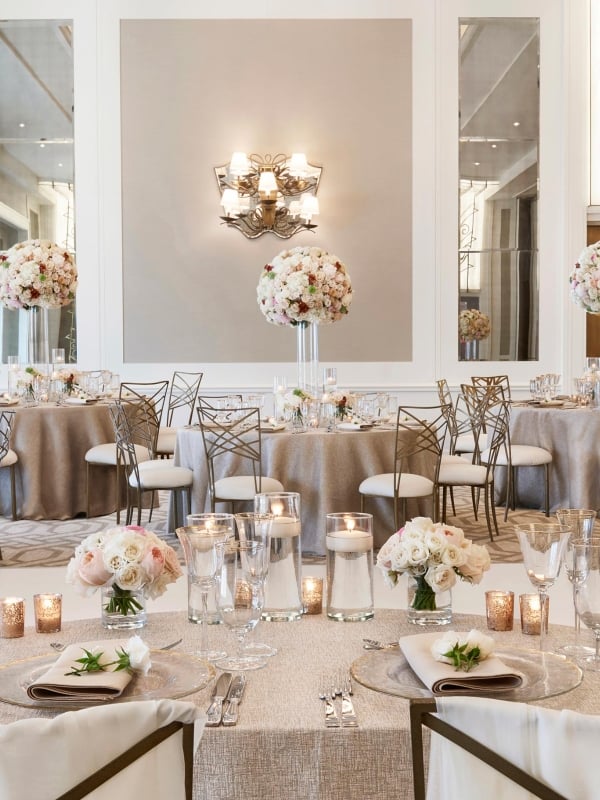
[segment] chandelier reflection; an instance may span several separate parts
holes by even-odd
[[[237,228],[248,238],[256,238],[269,231],[284,240],[302,230],[314,230],[317,226],[311,221],[319,212],[317,194],[322,168],[308,163],[304,153],[294,153],[291,157],[281,154],[264,156],[235,152],[229,163],[215,168],[215,172],[219,188],[222,193],[221,204],[224,210],[223,222],[229,226]]]

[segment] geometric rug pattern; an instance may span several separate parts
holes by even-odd
[[[116,524],[115,513],[102,517],[47,521],[19,520],[15,521],[0,518],[0,567],[65,566],[73,554],[74,548],[88,535]],[[464,530],[466,536],[477,543],[487,545],[493,562],[520,563],[522,558],[514,528],[517,524],[549,521],[540,510],[519,509],[509,512],[508,523],[504,522],[504,507],[498,507],[497,512],[499,535],[492,544],[489,539],[483,508],[480,508],[479,521],[475,523],[469,492],[460,491],[455,493],[456,516],[452,516],[449,503],[447,522]],[[179,552],[179,544],[175,533],[165,533],[168,504],[168,493],[160,496],[160,506],[153,511],[152,522],[148,523],[148,509],[143,511],[142,524],[159,535]],[[323,558],[306,556],[304,561],[321,561]]]

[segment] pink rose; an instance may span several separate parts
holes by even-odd
[[[80,578],[86,583],[90,585],[100,586],[105,584],[109,579],[113,577],[113,573],[107,569],[104,563],[102,551],[97,549],[92,551],[84,553],[82,556],[78,571]]]
[[[172,547],[167,547],[165,553],[165,567],[168,574],[175,580],[183,574],[181,568],[177,555]]]
[[[154,580],[162,573],[165,566],[165,558],[161,549],[156,546],[152,546],[144,556],[141,562],[141,565],[149,577],[150,581]]]

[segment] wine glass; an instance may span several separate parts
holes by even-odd
[[[580,664],[593,671],[600,671],[600,537],[593,537],[588,540],[577,540],[573,547],[574,556],[578,578],[578,590],[575,596],[576,609],[583,623],[595,633],[595,650],[593,654],[579,660]]]
[[[540,651],[545,651],[545,639],[548,622],[546,601],[549,587],[553,585],[558,577],[564,556],[564,552],[571,534],[571,528],[560,524],[541,524],[532,523],[515,527],[523,557],[525,568],[530,581],[537,588],[539,596],[541,613],[540,638]]]
[[[569,509],[563,508],[556,511],[558,522],[563,525],[568,525],[573,531],[567,545],[564,556],[564,565],[567,576],[573,587],[575,642],[558,647],[557,651],[571,657],[577,658],[589,655],[593,652],[591,648],[580,643],[580,619],[577,610],[576,596],[579,586],[579,572],[577,568],[577,555],[574,550],[574,544],[580,540],[588,540],[592,537],[596,515],[596,511],[591,509]]]
[[[261,668],[266,665],[268,659],[246,654],[244,650],[246,633],[254,629],[260,620],[264,603],[264,545],[256,541],[241,542],[231,540],[217,545],[221,555],[221,568],[220,577],[217,583],[217,605],[225,625],[233,632],[237,639],[237,653],[219,660],[215,663],[219,668],[229,671],[241,671]]]
[[[273,515],[269,513],[249,512],[243,512],[235,515],[239,538],[240,542],[253,541],[259,542],[263,545],[264,569],[265,583],[268,579],[271,544],[271,530]],[[244,652],[248,655],[252,655],[261,657],[266,656],[270,657],[277,654],[277,650],[268,644],[257,642],[252,642],[244,646]]]
[[[207,639],[207,626],[209,621],[208,602],[209,594],[215,592],[217,578],[221,564],[222,552],[217,549],[217,545],[226,541],[234,536],[235,526],[233,515],[224,513],[189,514],[187,518],[188,525],[184,528],[178,528],[176,532],[183,548],[188,574],[188,603],[190,610],[193,605],[193,594],[199,592],[201,607],[199,618],[200,628],[200,646],[196,654],[202,659],[214,661],[224,657],[226,652],[209,649]]]

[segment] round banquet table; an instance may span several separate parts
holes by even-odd
[[[325,555],[325,522],[327,513],[360,511],[359,484],[367,477],[381,473],[393,472],[396,429],[373,428],[369,430],[328,432],[317,428],[298,435],[286,430],[277,432],[262,432],[262,474],[279,480],[287,491],[299,492],[301,496],[302,540],[302,553]],[[197,426],[178,429],[174,463],[193,469],[192,512],[210,511],[206,459],[201,432]],[[391,499],[367,498],[365,511],[374,514],[374,544],[379,548],[394,531],[393,506]],[[228,454],[215,462],[215,479],[236,474],[249,474],[248,462]],[[408,468],[426,475],[433,473],[434,459],[430,454],[420,454],[409,458]],[[431,503],[426,501],[408,501],[408,518],[419,514],[432,515]],[[409,430],[400,435],[413,435]],[[226,510],[220,505],[217,510]]]
[[[255,632],[259,639],[278,648],[278,653],[263,669],[247,673],[248,682],[236,727],[205,729],[195,760],[194,797],[198,800],[280,800],[306,800],[309,796],[325,800],[359,800],[382,797],[413,797],[408,702],[405,698],[374,691],[354,680],[354,704],[359,724],[357,729],[325,729],[323,704],[318,697],[323,677],[332,678],[366,653],[362,647],[363,636],[385,641],[420,632],[406,622],[404,610],[376,609],[374,619],[364,623],[341,623],[328,620],[325,615],[307,616],[292,623],[261,623]],[[50,652],[49,640],[71,643],[118,637],[118,633],[103,630],[99,618],[65,623],[60,634],[38,634],[28,627],[23,638],[2,640],[0,663],[5,664]],[[139,632],[151,647],[159,647],[183,635],[183,642],[172,652],[193,652],[199,641],[199,629],[187,621],[187,613],[183,611],[149,614],[148,626]],[[580,685],[566,693],[536,702],[550,708],[568,708],[589,714],[600,714],[600,675],[586,672]],[[521,634],[517,619],[514,631],[493,634],[497,646],[536,649],[538,638]],[[0,702],[0,723],[55,714]],[[232,649],[234,636],[222,626],[209,627],[210,645]],[[452,626],[453,630],[485,629],[484,617],[456,614]],[[186,697],[205,711],[210,702],[211,686]],[[550,646],[563,641],[571,629],[550,625]],[[0,696],[3,684],[0,670]],[[24,675],[29,667],[23,662]]]
[[[10,445],[19,457],[16,473],[17,510],[19,518],[34,519],[67,519],[86,514],[86,472],[85,453],[93,446],[115,440],[108,404],[99,402],[87,405],[58,405],[46,403],[33,407],[15,407],[15,417]],[[90,515],[97,516],[112,513],[116,507],[114,470],[97,468],[92,471],[92,485],[90,489]],[[10,489],[9,470],[4,469],[0,471],[0,499],[2,516],[10,517]]]

